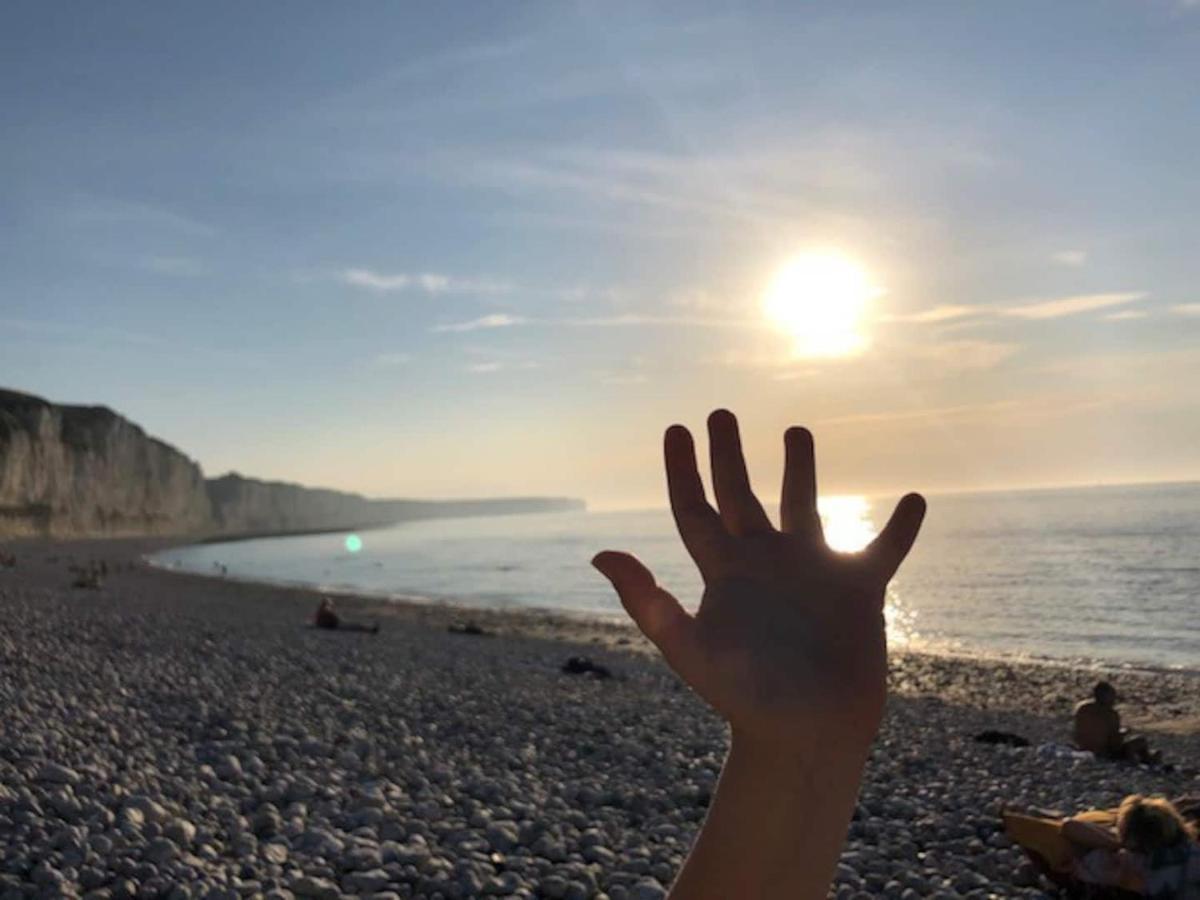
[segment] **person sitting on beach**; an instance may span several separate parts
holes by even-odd
[[[1100,758],[1141,763],[1159,762],[1159,754],[1151,753],[1145,737],[1132,735],[1128,730],[1121,727],[1120,717],[1115,707],[1118,697],[1116,689],[1108,681],[1101,681],[1093,688],[1093,699],[1080,702],[1075,708],[1073,719],[1073,740],[1078,749],[1091,752]]]
[[[1200,846],[1194,829],[1171,802],[1161,797],[1147,798],[1140,795],[1130,795],[1124,799],[1117,811],[1115,831],[1094,822],[1081,819],[1068,819],[1063,826],[1063,835],[1077,850],[1076,875],[1087,884],[1121,887],[1147,897],[1175,900],[1200,900]]]
[[[905,495],[878,536],[859,553],[838,553],[826,545],[818,512],[812,437],[805,428],[789,428],[784,437],[785,458],[779,528],[772,523],[750,487],[735,416],[719,409],[708,420],[715,508],[706,497],[689,431],[677,424],[666,431],[664,446],[668,493],[680,537],[703,577],[704,591],[695,614],[684,608],[633,555],[605,550],[592,563],[611,582],[625,610],[679,676],[730,723],[730,748],[705,822],[669,895],[674,900],[701,898],[825,898],[848,830],[870,748],[882,719],[886,694],[886,636],[883,612],[886,586],[912,547],[925,513],[925,501],[917,494]]]
[[[333,600],[326,596],[321,602],[313,617],[313,624],[316,628],[333,630],[338,629],[348,631],[361,631],[376,634],[380,631],[377,623],[370,626],[359,623],[348,622],[342,619],[335,610]]]

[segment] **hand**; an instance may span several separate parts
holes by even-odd
[[[665,462],[671,507],[682,541],[702,574],[705,588],[697,614],[690,615],[635,557],[605,550],[592,563],[612,582],[626,611],[679,675],[731,723],[735,740],[779,746],[816,741],[856,745],[863,753],[880,725],[886,689],[886,643],[883,610],[886,585],[912,547],[924,515],[926,502],[917,494],[904,496],[880,535],[861,553],[838,553],[826,546],[817,509],[812,436],[805,428],[788,429],[779,530],[774,528],[750,487],[735,416],[721,409],[708,419],[713,487],[719,512],[708,503],[697,467],[692,437],[685,427],[674,425],[665,434]]]

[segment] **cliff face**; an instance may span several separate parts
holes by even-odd
[[[564,498],[506,498],[450,501],[398,500],[374,500],[357,494],[247,478],[234,472],[206,482],[213,513],[214,531],[223,534],[262,534],[330,530],[349,530],[383,526],[416,519],[521,514],[585,509],[583,501]]]
[[[226,534],[265,534],[285,532],[353,529],[391,523],[386,512],[372,508],[372,502],[360,495],[323,489],[312,489],[293,484],[248,479],[234,473],[207,481],[207,490],[213,512],[214,531]]]
[[[240,535],[361,529],[421,518],[530,513],[584,508],[581,501],[558,498],[518,498],[452,501],[374,500],[355,494],[245,478],[235,473],[206,481],[198,465],[174,448],[147,435],[142,429],[105,407],[55,405],[34,396],[0,389],[0,538],[30,536]]]
[[[173,447],[146,435],[142,429],[107,408],[56,405],[30,395],[0,390],[0,536],[71,536],[94,535],[110,536],[191,533],[206,528],[212,517],[200,467]]]
[[[577,511],[587,509],[583,500],[563,497],[512,497],[500,498],[431,501],[406,499],[369,501],[370,507],[380,519],[391,523],[415,519],[434,518],[458,518],[480,516],[518,515],[535,513]]]

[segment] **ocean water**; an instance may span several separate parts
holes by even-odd
[[[1192,669],[1200,669],[1200,483],[933,496],[921,538],[888,592],[889,637],[893,645],[941,651]],[[635,551],[685,604],[694,606],[700,595],[700,582],[675,533],[668,510],[626,512],[569,513],[413,522],[357,535],[327,534],[200,545],[166,551],[155,562],[207,574],[225,566],[230,577],[311,585],[331,590],[453,602],[469,606],[547,608],[600,617],[624,616],[607,583],[587,563],[597,550],[609,548]],[[821,501],[829,542],[845,550],[862,546],[887,519],[893,500],[846,496]]]

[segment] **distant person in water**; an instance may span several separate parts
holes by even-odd
[[[321,602],[313,618],[314,627],[322,629],[365,632],[375,634],[379,633],[379,627],[377,623],[370,626],[363,624],[344,621],[336,612],[331,598],[325,597]]]
[[[1118,697],[1117,691],[1112,684],[1102,680],[1093,688],[1093,699],[1080,702],[1075,706],[1073,721],[1073,735],[1075,744],[1079,749],[1092,752],[1101,758],[1150,764],[1160,761],[1160,754],[1151,752],[1144,737],[1132,735],[1128,730],[1121,727],[1120,716],[1115,707]]]

